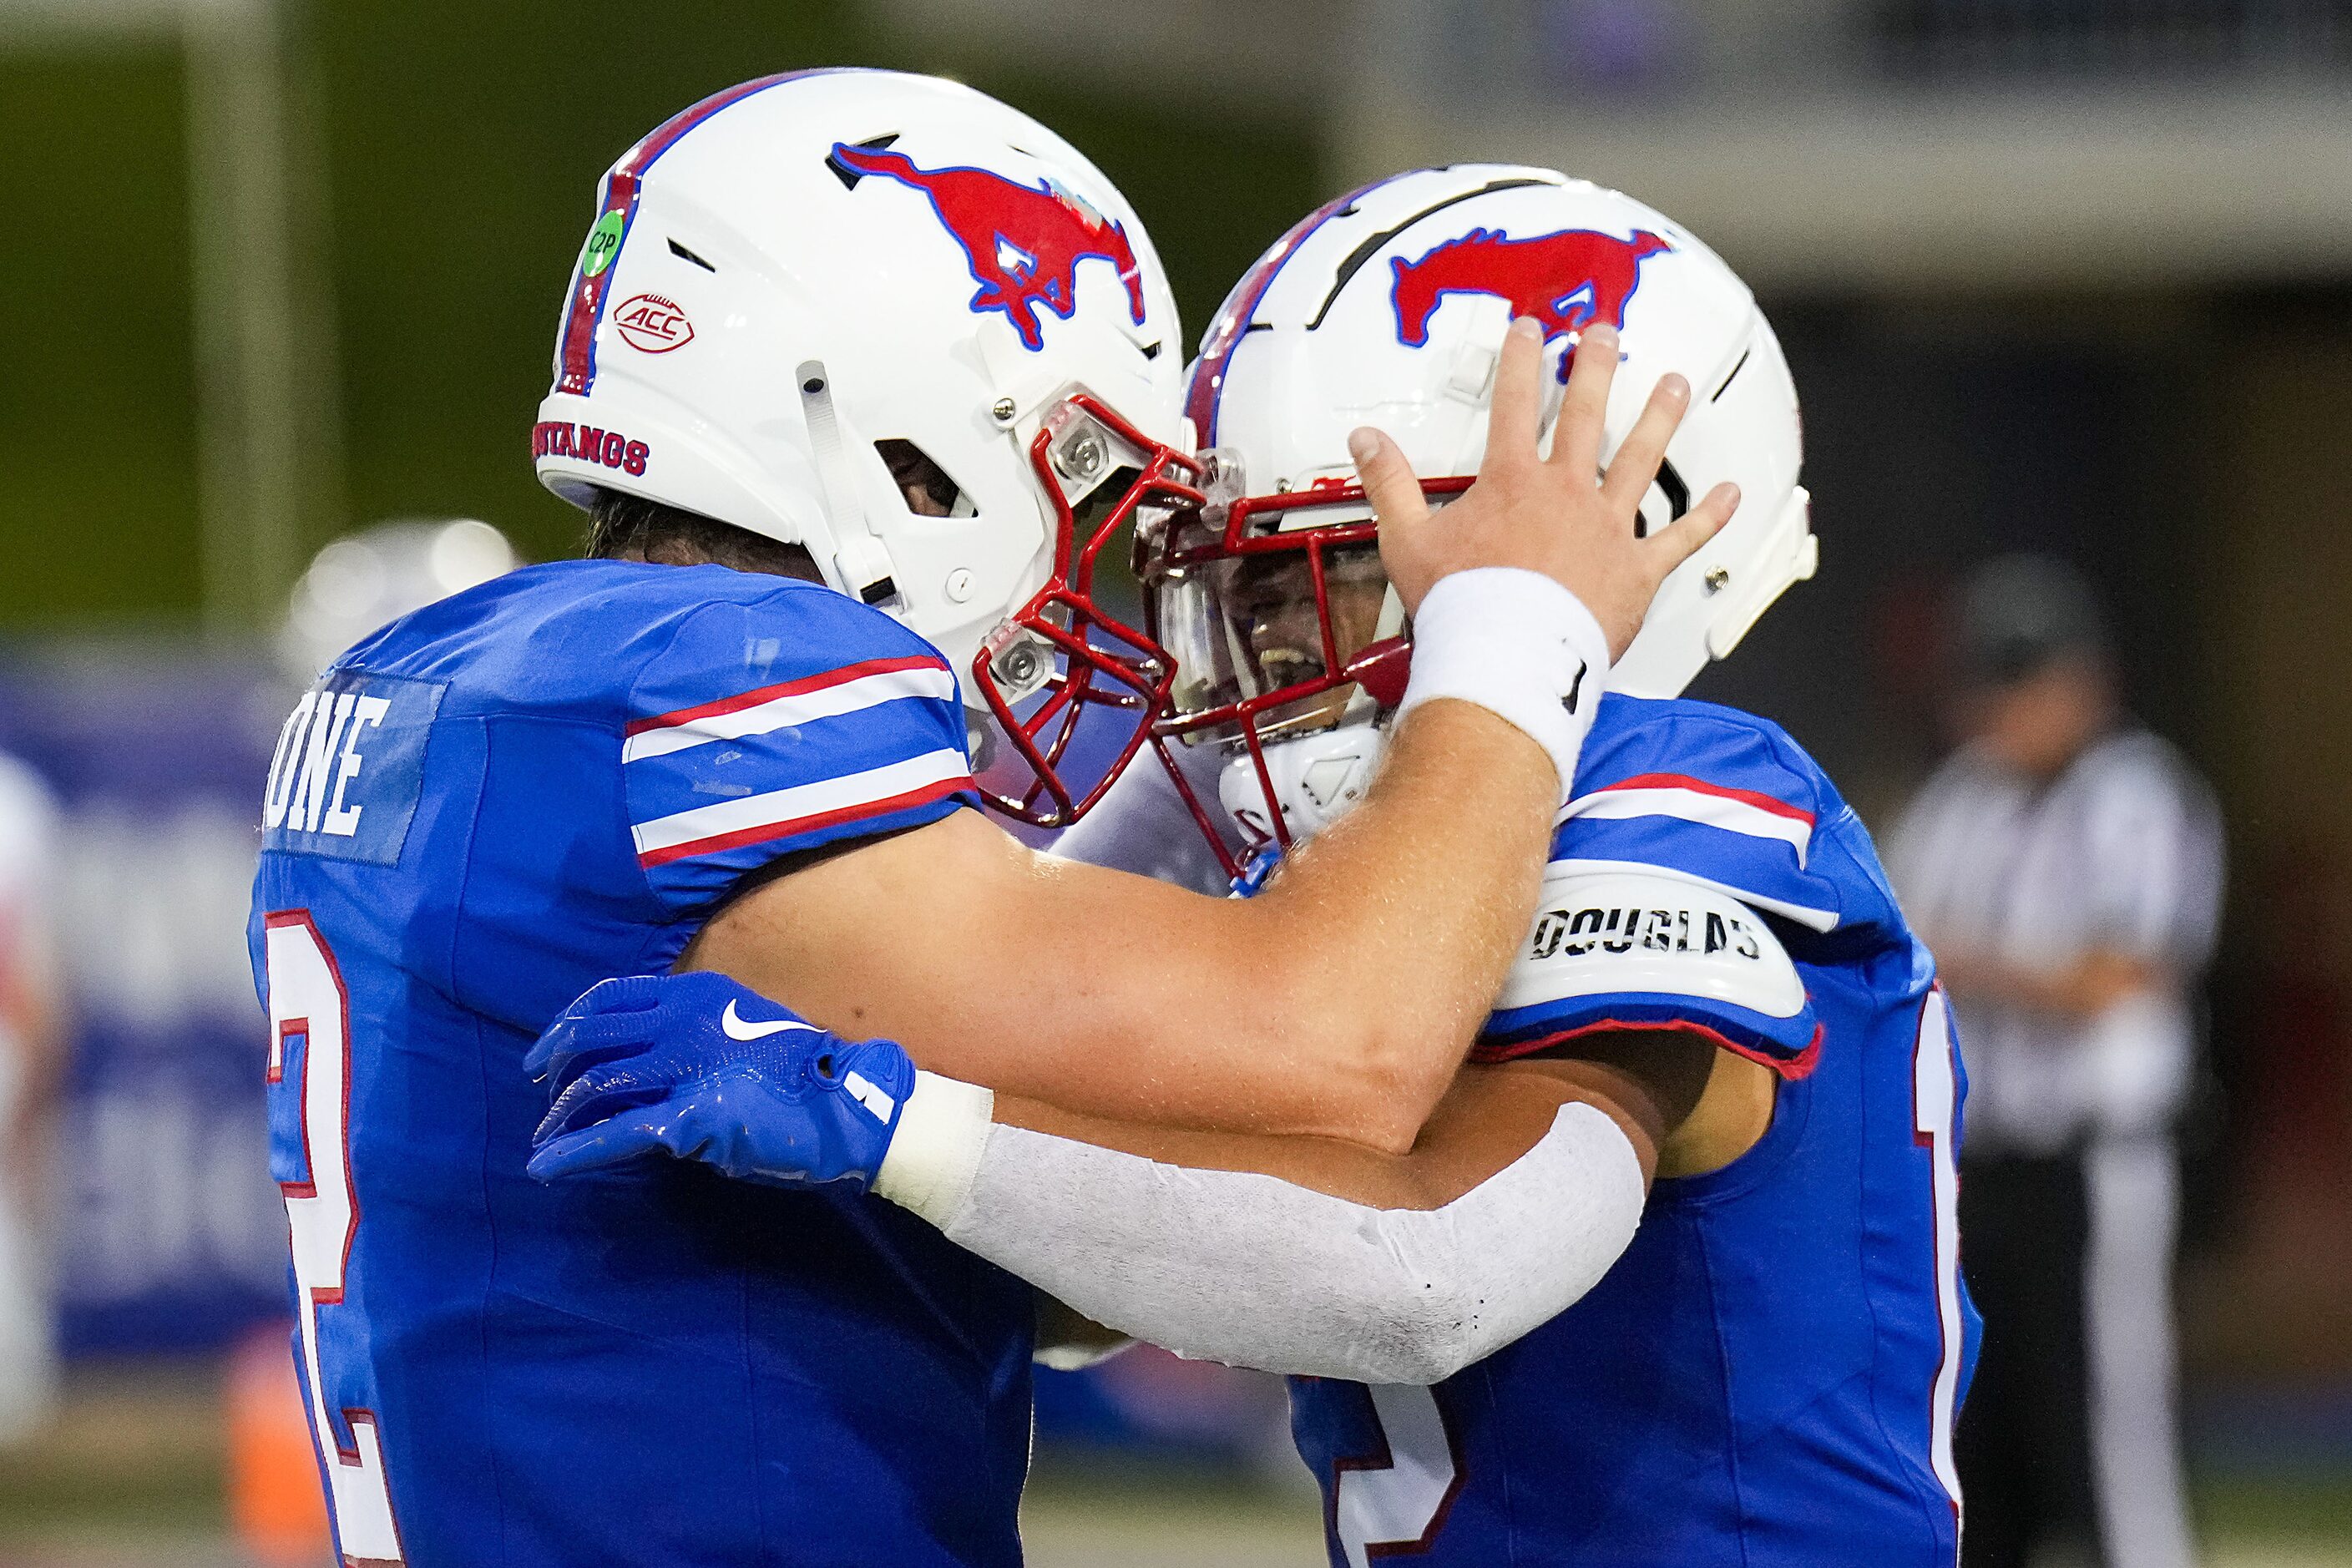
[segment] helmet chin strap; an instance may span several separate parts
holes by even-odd
[[[1325,731],[1263,742],[1261,749],[1274,794],[1271,805],[1255,761],[1245,747],[1237,750],[1220,773],[1219,797],[1225,810],[1255,845],[1275,838],[1274,814],[1278,810],[1283,828],[1293,843],[1304,842],[1360,803],[1385,748],[1385,733],[1370,714]]]
[[[887,605],[898,595],[887,550],[868,525],[849,466],[830,388],[830,378],[822,361],[809,360],[797,366],[794,373],[818,477],[825,497],[835,544],[834,564],[846,591],[868,605]]]

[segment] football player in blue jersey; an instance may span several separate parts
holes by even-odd
[[[1462,489],[1485,442],[1493,324],[1513,310],[1544,318],[1576,365],[1621,352],[1633,381],[1672,369],[1703,391],[1643,507],[1643,528],[1666,527],[1697,486],[1735,479],[1750,503],[1675,579],[1616,670],[1555,830],[1540,907],[1464,1071],[1417,1153],[1435,1165],[1508,1111],[1483,1100],[1493,1082],[1613,1072],[1646,1086],[1664,1131],[1643,1225],[1590,1291],[1538,1327],[1513,1315],[1530,1297],[1507,1267],[1481,1280],[1510,1341],[1470,1363],[1438,1355],[1409,1379],[1340,1373],[1355,1347],[1330,1343],[1322,1292],[1266,1289],[1166,1216],[1158,1194],[1191,1173],[1136,1168],[1112,1144],[1187,1165],[1273,1163],[1206,1134],[1133,1135],[1004,1106],[944,1186],[876,1188],[1101,1322],[1200,1354],[1202,1296],[1238,1296],[1262,1316],[1243,1362],[1293,1373],[1296,1439],[1323,1485],[1334,1564],[1406,1553],[1445,1564],[1952,1564],[1960,1517],[1949,1442],[1977,1333],[1958,1276],[1954,1163],[1964,1081],[1930,957],[1905,924],[1864,827],[1817,764],[1769,721],[1677,695],[1812,563],[1792,386],[1777,342],[1740,281],[1689,234],[1625,197],[1534,168],[1461,167],[1406,174],[1334,202],[1284,237],[1229,298],[1192,374],[1190,411],[1209,460],[1207,509],[1144,526],[1147,625],[1179,654],[1178,715],[1163,728],[1223,761],[1215,813],[1184,768],[1154,802],[1140,773],[1062,847],[1179,878],[1281,889],[1304,858],[1265,881],[1268,864],[1374,798],[1393,713],[1406,614],[1376,555],[1370,518],[1413,517]],[[808,1035],[798,1075],[767,1075],[696,1032],[722,1003],[671,981],[589,993],[551,1033],[543,1052],[560,1089],[538,1168],[552,1175],[659,1150],[784,1183],[889,1172],[888,1130],[832,1085],[854,1060],[860,1082],[902,1067],[893,1047]],[[1339,1192],[1410,1220],[1433,1203],[1519,1258],[1560,1242],[1494,1195],[1526,1168],[1464,1187],[1394,1181],[1395,1160],[1328,1149],[1294,1154],[1293,1182]],[[1235,1213],[1236,1230],[1287,1226],[1320,1268],[1375,1271],[1345,1245],[1360,1215],[1337,1204]],[[1384,461],[1350,475],[1345,429],[1367,416],[1392,430],[1423,481]],[[1190,808],[1211,831],[1189,860],[1164,829]],[[877,1142],[852,1156],[811,1131],[846,1120]],[[1380,1293],[1353,1331],[1366,1340],[1391,1331]],[[1636,407],[1619,399],[1609,429],[1630,430]],[[1700,1082],[1676,1089],[1696,1045]]]
[[[1572,459],[1537,455],[1539,341],[1531,324],[1504,343],[1496,457],[1442,530],[1403,516],[1383,540],[1390,571],[1422,618],[1422,658],[1381,786],[1261,900],[1241,904],[1034,856],[970,809],[985,799],[1036,823],[1076,819],[1166,710],[1171,661],[1094,597],[1097,553],[1139,511],[1196,508],[1198,467],[1182,442],[1173,302],[1140,225],[1104,177],[1046,127],[954,83],[848,70],[747,82],[661,125],[610,170],[571,283],[533,453],[542,480],[593,514],[591,558],[520,570],[397,621],[336,658],[287,719],[268,780],[249,945],[268,1015],[271,1166],[289,1210],[298,1361],[345,1563],[1001,1565],[1014,1561],[1035,1305],[1030,1286],[902,1211],[848,1192],[779,1193],[684,1164],[637,1165],[547,1186],[524,1172],[546,1099],[524,1067],[533,1038],[592,981],[698,966],[783,990],[827,1024],[902,1039],[927,1066],[1069,1116],[1128,1117],[1219,1133],[1407,1147],[1446,1088],[1534,906],[1548,820],[1563,798],[1608,665],[1665,574],[1730,511],[1727,489],[1666,536],[1637,542],[1629,521],[1689,393],[1669,381],[1601,487],[1593,483],[1605,369],[1572,384]],[[1580,1195],[1545,1218],[1549,1261],[1522,1294],[1558,1306],[1635,1223],[1655,1111],[1632,1079],[1601,1072],[1509,1091],[1524,1125],[1463,1134],[1492,1166]],[[970,1096],[873,1068],[840,1081],[892,1135],[891,1194],[953,1191],[971,1155]],[[1497,1325],[1427,1312],[1373,1357],[1327,1363],[1369,1374],[1499,1342]],[[1196,1229],[1244,1178],[1285,1206],[1343,1201],[1261,1176],[1212,1169],[1161,1206]],[[722,1010],[717,1039],[791,1058],[791,1032]],[[1416,1245],[1479,1293],[1485,1260],[1440,1234]],[[1488,1234],[1526,1198],[1507,1186],[1473,1205]]]

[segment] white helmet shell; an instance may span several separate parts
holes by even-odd
[[[598,486],[652,499],[808,549],[829,585],[894,613],[967,673],[985,638],[1037,592],[1055,568],[1055,513],[1031,448],[1075,389],[1090,395],[1152,442],[1181,447],[1179,322],[1160,264],[1129,204],[1092,163],[1040,122],[967,87],[920,75],[848,69],[796,73],[742,84],[681,112],[628,151],[603,181],[597,216],[572,277],[532,449],[541,482],[583,507]],[[954,482],[953,516],[912,511],[876,443],[909,442]]]
[[[1556,360],[1597,320],[1620,328],[1623,363],[1612,389],[1601,452],[1605,462],[1632,426],[1660,375],[1679,371],[1693,386],[1693,401],[1643,513],[1659,527],[1720,481],[1738,483],[1743,502],[1728,527],[1666,581],[1640,634],[1611,675],[1611,689],[1652,698],[1677,695],[1707,662],[1727,656],[1763,611],[1817,564],[1806,492],[1797,484],[1802,448],[1795,389],[1779,343],[1743,281],[1696,237],[1633,198],[1552,171],[1507,165],[1464,165],[1402,174],[1334,202],[1294,228],[1242,279],[1204,337],[1186,406],[1202,445],[1238,469],[1244,493],[1303,490],[1320,479],[1354,483],[1345,437],[1367,423],[1392,435],[1423,479],[1475,474],[1483,453],[1494,364],[1511,316],[1537,316]]]

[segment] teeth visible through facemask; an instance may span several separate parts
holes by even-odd
[[[1297,648],[1276,647],[1262,651],[1258,657],[1260,665],[1277,686],[1292,684],[1322,674],[1323,667],[1319,656]],[[1287,669],[1297,673],[1280,673]]]

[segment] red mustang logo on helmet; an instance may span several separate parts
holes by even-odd
[[[1570,230],[1517,239],[1482,227],[1435,247],[1415,262],[1392,258],[1392,298],[1400,342],[1413,348],[1427,343],[1429,321],[1446,293],[1474,293],[1497,296],[1508,301],[1514,315],[1534,316],[1543,324],[1547,341],[1604,320],[1622,331],[1627,305],[1638,287],[1641,265],[1650,256],[1674,248],[1666,239],[1643,229],[1623,240],[1598,231]]]
[[[971,276],[982,286],[969,304],[973,311],[1002,310],[1029,350],[1044,346],[1038,305],[1068,321],[1076,311],[1076,267],[1082,258],[1100,258],[1113,263],[1125,285],[1133,322],[1143,324],[1145,309],[1139,265],[1123,226],[1045,181],[1032,187],[982,168],[920,169],[905,154],[878,148],[836,143],[828,161],[849,181],[868,174],[890,177],[924,192],[941,224],[966,253]]]

